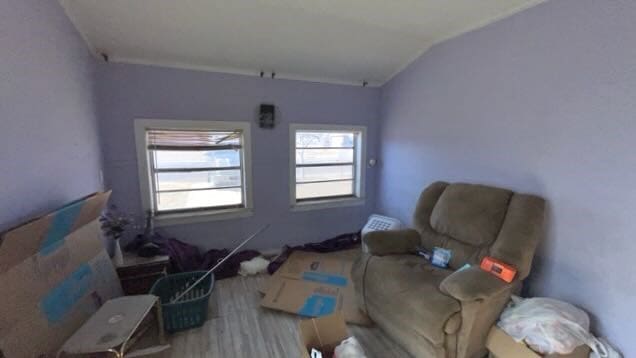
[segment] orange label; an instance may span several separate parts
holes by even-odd
[[[482,261],[480,266],[483,270],[488,272],[509,283],[512,282],[517,272],[516,268],[503,262],[491,257],[487,256]]]

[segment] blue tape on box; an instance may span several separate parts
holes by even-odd
[[[91,268],[87,263],[82,264],[73,272],[61,282],[47,293],[41,302],[41,309],[47,318],[49,322],[60,322],[72,310],[75,305],[89,290],[92,280],[93,273]]]
[[[302,276],[303,280],[316,282],[328,284],[336,286],[345,287],[347,284],[347,278],[342,276],[336,275],[317,272],[304,272]]]
[[[332,296],[313,294],[306,299],[304,304],[298,312],[300,315],[310,317],[317,317],[327,315],[332,313],[335,311],[336,303],[336,297]]]
[[[80,201],[68,205],[57,212],[53,218],[45,238],[41,244],[39,253],[43,255],[47,255],[55,251],[64,242],[64,238],[69,234],[85,202],[86,201]]]

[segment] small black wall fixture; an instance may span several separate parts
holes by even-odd
[[[259,128],[266,128],[270,129],[275,127],[275,106],[272,104],[261,104],[259,110]]]

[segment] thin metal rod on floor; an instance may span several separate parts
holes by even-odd
[[[184,296],[192,289],[201,282],[208,276],[217,268],[227,260],[248,242],[271,226],[271,223],[264,226],[249,237],[245,240],[239,245],[231,252],[220,261],[212,268],[209,270],[201,277],[177,296],[177,297],[170,301],[170,303],[174,303],[178,301]]]

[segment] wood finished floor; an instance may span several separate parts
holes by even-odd
[[[268,276],[256,276],[254,277],[239,277],[218,281],[214,290],[214,296],[210,301],[210,318],[202,327],[168,336],[172,345],[171,357],[178,358],[210,357],[237,358],[294,358],[300,355],[300,344],[297,327],[300,317],[259,307],[261,296],[257,289]],[[390,358],[411,357],[389,338],[378,327],[363,327],[349,324],[349,330],[362,344],[369,358]]]

